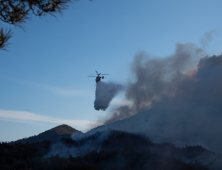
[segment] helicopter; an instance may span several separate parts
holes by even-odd
[[[96,83],[100,81],[102,77],[102,79],[103,79],[107,77],[101,76],[99,75],[110,75],[108,74],[103,74],[99,73],[95,70],[97,74],[97,76],[96,76],[92,74],[89,76],[87,77],[96,77],[95,82],[96,80]]]

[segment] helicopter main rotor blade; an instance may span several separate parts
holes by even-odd
[[[108,74],[100,74],[103,75],[110,75]]]
[[[96,76],[86,76],[89,77],[98,77]]]

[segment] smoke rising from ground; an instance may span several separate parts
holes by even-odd
[[[105,111],[108,108],[109,104],[114,97],[119,91],[123,88],[122,85],[114,83],[108,82],[110,83],[104,83],[106,82],[99,81],[98,83],[97,81],[96,88],[95,97],[94,106],[95,110],[101,110]]]
[[[131,69],[134,76],[134,82],[129,83],[125,95],[127,100],[132,101],[132,106],[122,106],[113,111],[112,115],[109,119],[105,121],[105,124],[109,123],[126,118],[135,114],[138,113],[139,110],[151,108],[153,103],[161,100],[165,96],[174,97],[176,90],[181,82],[187,75],[192,74],[191,70],[195,68],[198,63],[199,59],[203,56],[203,50],[192,43],[183,44],[177,43],[176,45],[176,49],[173,55],[163,58],[153,58],[149,56],[145,53],[140,53],[135,56]]]
[[[109,119],[105,121],[106,126],[98,127],[96,130],[107,128],[122,130],[130,132],[138,132],[146,134],[153,142],[170,142],[174,143],[178,146],[193,145],[201,145],[211,150],[222,153],[222,103],[222,55],[205,56],[203,50],[199,48],[194,44],[177,44],[174,54],[166,58],[156,59],[149,57],[145,53],[141,53],[136,56],[132,66],[132,70],[135,77],[135,81],[130,83],[127,88],[125,96],[129,100],[133,102],[133,106],[124,106],[117,108]],[[123,121],[116,121],[123,119]]]

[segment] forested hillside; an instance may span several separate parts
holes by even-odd
[[[146,138],[142,136],[119,131],[110,131],[104,132],[99,132],[89,136],[86,136],[78,140],[74,140],[70,138],[62,138],[55,141],[45,141],[30,143],[0,143],[0,161],[1,169],[14,169],[19,170],[23,169],[40,170],[53,170],[83,169],[91,170],[89,169],[108,170],[123,170],[136,169],[140,170],[144,169],[173,170],[197,170],[218,169],[216,161],[221,160],[221,155],[213,153],[199,146],[188,147],[184,148],[177,148],[171,144],[154,144]],[[207,165],[203,165],[202,161],[206,161],[206,159],[213,159],[213,156],[215,161],[211,161],[211,164],[207,164],[212,168],[208,168]]]

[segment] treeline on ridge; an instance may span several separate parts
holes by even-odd
[[[174,145],[166,143],[167,144],[155,144],[151,142],[146,138],[142,136],[118,131],[111,131],[107,134],[105,134],[100,132],[78,140],[73,140],[70,138],[64,138],[54,141],[44,141],[32,143],[8,143],[4,142],[0,143],[0,161],[1,169],[26,170],[67,170],[71,169],[86,170],[104,170],[123,170],[136,169],[141,170],[143,169],[174,170],[182,169],[181,170],[205,170],[209,169],[197,162],[191,163],[186,163],[176,158],[174,153],[181,154],[186,154],[189,158],[192,154],[194,156],[207,151],[201,147],[189,147],[182,149],[177,149]],[[55,155],[50,155],[52,148],[58,143],[65,148],[71,150],[74,148],[85,148],[89,147],[94,148],[88,152],[83,152],[77,155],[72,154],[62,155],[57,154]]]

